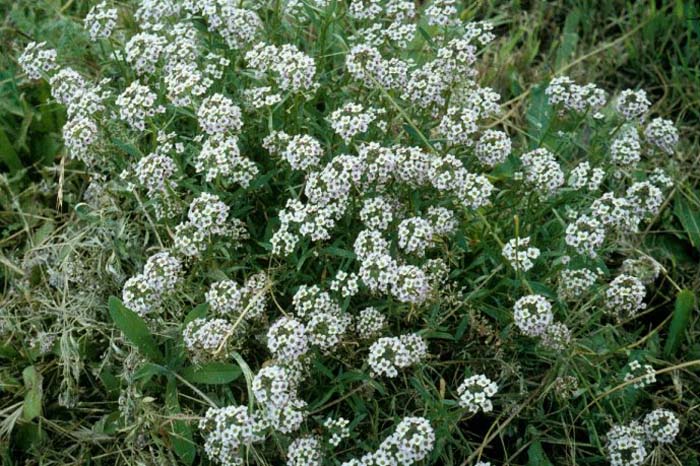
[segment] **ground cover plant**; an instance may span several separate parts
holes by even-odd
[[[700,352],[697,308],[700,207],[697,185],[700,12],[690,4],[504,3],[390,0],[143,0],[5,3],[0,104],[2,295],[0,311],[0,442],[4,464],[439,465],[697,465],[700,448]]]

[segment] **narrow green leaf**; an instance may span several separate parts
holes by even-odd
[[[555,69],[559,70],[560,69],[569,62],[569,60],[575,51],[577,46],[579,37],[577,31],[581,15],[579,8],[574,8],[569,13],[566,18],[561,43],[557,50],[555,65]]]
[[[174,451],[185,464],[190,465],[194,462],[196,454],[196,448],[193,439],[192,429],[189,423],[184,420],[174,420],[172,423],[172,429],[170,433],[170,438]],[[167,383],[165,399],[168,414],[173,415],[181,414],[181,409],[179,404],[177,388],[175,380],[171,378]]]
[[[22,374],[25,387],[27,391],[24,399],[22,417],[28,421],[40,416],[42,411],[42,405],[43,391],[42,386],[43,378],[34,366],[28,366],[23,370]]]
[[[207,312],[209,308],[208,303],[202,303],[193,308],[186,316],[184,320],[183,326],[187,326],[191,322],[197,319],[206,317]]]
[[[224,384],[229,383],[235,380],[241,375],[242,371],[237,365],[221,362],[211,362],[202,365],[185,367],[180,371],[180,375],[189,382],[200,384]]]
[[[109,312],[112,319],[116,325],[133,344],[147,357],[156,362],[161,362],[163,357],[157,346],[157,345],[144,321],[139,315],[125,307],[118,298],[111,296],[109,299]]]
[[[24,167],[17,153],[5,132],[1,127],[0,129],[0,160],[6,165],[10,172],[10,174],[13,174]]]
[[[530,104],[527,111],[526,117],[528,124],[528,135],[531,139],[530,148],[538,148],[549,129],[553,115],[553,111],[549,103],[545,91],[546,87],[543,83],[534,87],[531,94]]]
[[[691,313],[695,306],[695,296],[693,292],[689,290],[682,290],[676,297],[675,307],[669,331],[664,348],[664,356],[669,357],[675,354],[685,337],[685,332],[689,322]]]
[[[545,453],[540,442],[536,440],[528,449],[528,462],[527,466],[553,466],[548,458]]]
[[[689,202],[681,195],[677,195],[675,198],[674,213],[680,222],[694,247],[700,248],[700,211],[693,210]]]

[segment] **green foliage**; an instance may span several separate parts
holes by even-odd
[[[561,249],[566,205],[577,207],[574,193],[555,204],[523,199],[506,188],[496,194],[511,205],[488,215],[488,222],[472,216],[458,232],[438,247],[452,268],[440,302],[424,307],[406,306],[392,299],[344,300],[343,311],[373,305],[390,317],[392,336],[417,329],[429,344],[430,360],[393,380],[370,377],[363,343],[337,357],[316,358],[301,390],[310,410],[309,432],[316,432],[326,415],[351,419],[352,438],[339,448],[342,460],[375,449],[405,415],[430,416],[438,441],[425,464],[472,465],[478,456],[497,465],[606,464],[605,435],[611,424],[627,422],[656,407],[668,407],[681,413],[683,430],[673,447],[659,447],[652,462],[694,465],[700,454],[695,428],[700,424],[698,371],[700,326],[694,299],[700,289],[700,174],[697,155],[700,148],[700,21],[700,8],[693,2],[606,2],[561,0],[553,2],[490,1],[469,3],[462,11],[463,19],[493,19],[499,39],[482,56],[484,81],[502,95],[504,114],[498,122],[513,138],[520,153],[543,146],[566,155],[564,165],[606,157],[609,141],[557,117],[544,92],[552,78],[564,72],[579,82],[597,82],[612,93],[629,87],[648,90],[653,113],[678,122],[683,142],[676,158],[651,160],[634,177],[642,180],[653,167],[668,165],[675,184],[658,215],[636,235],[623,239],[625,253],[643,252],[661,263],[661,275],[648,289],[648,308],[631,321],[605,321],[599,299],[605,288],[574,309],[561,305],[556,312],[574,331],[576,346],[560,352],[547,350],[519,334],[512,321],[512,301],[531,290],[557,301],[556,273],[562,266],[560,255],[544,256],[532,275],[515,274],[503,264],[499,240],[529,235],[547,250]],[[0,450],[4,464],[208,464],[197,424],[207,407],[252,404],[251,379],[269,358],[262,329],[224,360],[194,362],[185,350],[181,331],[194,320],[214,316],[203,296],[208,284],[228,277],[241,281],[260,271],[270,276],[269,316],[290,312],[292,296],[301,283],[325,282],[357,260],[352,245],[359,227],[351,221],[338,226],[331,242],[305,242],[287,259],[270,259],[271,238],[279,225],[278,213],[286,199],[302,197],[304,178],[281,168],[258,146],[271,129],[315,136],[332,153],[351,153],[357,149],[342,142],[321,122],[349,96],[319,94],[309,101],[292,97],[263,115],[247,120],[240,146],[262,169],[248,190],[203,180],[192,171],[192,148],[175,157],[182,189],[196,194],[215,190],[247,226],[250,236],[241,249],[223,240],[214,244],[181,287],[163,304],[162,325],[131,311],[118,299],[124,279],[139,273],[148,257],[172,240],[175,223],[153,221],[154,199],[136,196],[125,185],[108,185],[109,199],[96,207],[83,201],[90,178],[84,165],[70,160],[61,140],[66,111],[52,100],[47,82],[26,80],[15,59],[29,40],[47,40],[67,62],[89,76],[111,78],[122,90],[131,80],[120,61],[103,60],[105,51],[88,39],[80,22],[93,2],[0,0],[4,21],[0,62],[0,387]],[[342,2],[333,2],[325,16],[303,2],[313,21],[307,25],[284,23],[275,9],[264,10],[272,39],[278,43],[293,42],[316,56],[322,85],[352,86],[343,69],[350,31],[342,29]],[[436,124],[419,108],[403,108],[378,90],[364,90],[367,101],[386,104],[405,143],[436,150]],[[495,412],[466,417],[456,409],[456,386],[473,371],[500,377]],[[108,130],[105,169],[117,173],[157,147],[152,127],[140,134],[123,132],[116,124]],[[280,464],[290,438],[280,435],[247,451],[246,464]],[[627,363],[638,359],[661,370],[656,383],[641,390],[622,386]],[[415,39],[402,58],[440,47],[437,28],[421,22]],[[192,138],[199,132],[194,113],[175,110],[166,126]],[[515,156],[488,175],[494,183],[511,181],[521,168]],[[253,79],[234,65],[224,75],[226,89],[245,89]],[[408,211],[419,213],[430,203],[424,191],[405,193]],[[610,261],[592,260],[579,264],[600,268],[608,278],[626,256],[616,254]],[[131,17],[137,3],[116,1],[128,11],[121,20],[127,37],[139,29]],[[567,393],[555,381],[570,376],[580,384]],[[225,51],[220,38],[210,37],[211,47]],[[377,132],[378,143],[392,143]]]

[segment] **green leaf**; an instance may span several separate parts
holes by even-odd
[[[694,247],[700,248],[700,211],[693,210],[689,202],[681,195],[677,195],[675,199],[674,213],[680,222]]]
[[[123,141],[117,138],[113,138],[112,143],[116,145],[120,149],[130,155],[136,158],[140,158],[144,156],[143,155],[140,150],[131,143]]]
[[[191,322],[197,319],[206,317],[207,312],[209,308],[208,303],[202,303],[193,308],[187,315],[184,320],[183,326],[187,326]]]
[[[532,444],[528,449],[528,461],[527,466],[553,466],[543,450],[541,443],[538,441]]]
[[[534,149],[539,147],[550,126],[553,114],[552,108],[549,104],[548,99],[545,93],[546,86],[543,83],[534,87],[531,94],[530,104],[528,108],[526,117],[528,124],[528,135],[531,139],[530,147]]]
[[[186,367],[180,371],[180,375],[189,382],[200,384],[224,384],[229,383],[235,380],[241,375],[242,371],[237,365],[221,362],[211,362],[202,365]]]
[[[330,255],[344,258],[355,259],[356,255],[351,251],[333,246],[330,246],[322,250]]]
[[[23,370],[22,374],[25,387],[27,391],[24,399],[22,417],[28,421],[40,416],[42,411],[42,403],[43,393],[42,384],[43,378],[34,366],[28,366]]]
[[[579,37],[576,31],[577,31],[581,15],[579,8],[574,8],[567,16],[565,22],[561,44],[558,48],[557,51],[555,63],[555,69],[560,70],[569,60],[575,51]]]
[[[675,354],[685,337],[685,333],[690,319],[690,315],[695,306],[695,296],[693,292],[689,290],[682,290],[676,297],[675,307],[668,335],[664,347],[664,356],[669,357]]]
[[[9,170],[10,174],[14,174],[15,172],[24,168],[22,163],[17,153],[4,130],[0,127],[0,160],[6,165]]]
[[[118,298],[111,296],[109,299],[109,312],[112,319],[116,325],[133,344],[147,357],[156,362],[162,362],[163,356],[159,350],[156,343],[142,318],[137,314],[124,306]]]
[[[185,464],[189,465],[193,464],[196,454],[196,448],[193,439],[192,429],[189,423],[184,420],[174,420],[172,423],[172,429],[170,433],[170,439],[175,452]],[[175,380],[171,378],[168,382],[166,389],[165,401],[168,414],[173,415],[181,414],[181,409],[179,404],[177,388]]]

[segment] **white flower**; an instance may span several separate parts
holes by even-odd
[[[281,361],[293,361],[306,353],[309,348],[309,339],[304,324],[295,319],[286,317],[282,317],[273,324],[269,329],[267,335],[267,345],[269,350],[275,357]]]
[[[651,104],[647,98],[646,92],[642,90],[635,91],[631,89],[626,89],[620,93],[616,103],[616,109],[626,120],[633,120],[641,118],[648,110]]]
[[[643,423],[645,433],[649,441],[661,443],[673,443],[680,430],[680,423],[676,414],[671,411],[664,409],[656,409],[645,416]]]
[[[484,375],[475,375],[464,379],[464,380],[457,390],[459,397],[459,405],[467,409],[470,413],[475,413],[480,410],[484,412],[489,412],[493,410],[493,405],[491,399],[497,392],[498,388],[497,384]]]
[[[664,152],[670,155],[672,155],[679,139],[678,131],[671,120],[656,118],[649,122],[644,131],[645,139],[650,143],[656,146]]]
[[[203,100],[197,112],[197,117],[200,125],[205,132],[211,135],[227,132],[238,133],[242,127],[241,109],[235,105],[231,99],[219,93],[214,93]]]
[[[550,152],[546,149],[540,148],[522,155],[521,158],[525,173],[525,180],[543,195],[553,195],[564,183],[564,175],[559,164],[556,159],[555,155]]]
[[[289,446],[287,453],[287,466],[321,466],[323,458],[321,447],[321,443],[318,437],[314,436],[307,437],[301,437],[294,440]]]
[[[116,104],[119,109],[119,115],[124,120],[135,130],[141,131],[145,130],[147,118],[151,118],[166,111],[162,105],[156,104],[157,96],[148,86],[142,85],[137,81],[134,81],[126,88],[124,92],[117,97]]]
[[[183,340],[187,349],[191,354],[193,359],[197,361],[202,361],[218,355],[221,359],[228,357],[227,345],[229,337],[233,335],[235,329],[231,323],[223,319],[210,319],[200,318],[194,320],[187,325],[183,332]]]
[[[642,388],[656,382],[656,372],[652,366],[648,364],[643,365],[637,360],[633,360],[628,364],[629,370],[624,377],[624,381],[630,381],[641,377],[641,379],[633,383],[634,388]]]
[[[514,305],[514,318],[516,326],[526,335],[533,337],[542,336],[553,320],[552,305],[545,297],[538,295],[528,295],[518,299]]]
[[[116,8],[109,8],[107,2],[103,1],[90,9],[84,20],[84,24],[92,41],[108,38],[112,33],[118,18],[118,12]]]
[[[361,310],[355,322],[355,329],[359,337],[363,339],[370,339],[379,335],[386,322],[386,317],[374,307],[368,307]]]
[[[512,149],[512,144],[510,139],[507,134],[501,131],[493,130],[488,129],[484,132],[477,143],[475,149],[475,153],[480,162],[488,167],[492,167],[506,160]]]
[[[514,269],[518,270],[527,271],[534,267],[534,262],[540,255],[540,250],[534,247],[530,247],[530,237],[524,237],[522,238],[514,238],[508,241],[504,246],[502,250],[502,255],[511,265]]]
[[[614,315],[619,321],[633,317],[640,310],[644,309],[646,305],[643,301],[646,295],[646,290],[641,281],[637,278],[629,275],[621,274],[611,282],[605,293],[605,306],[610,314]]]
[[[628,426],[623,426],[617,425],[612,427],[608,433],[607,447],[609,454],[611,466],[641,466],[646,458],[647,453],[643,436],[645,432],[638,426],[633,424]]]
[[[333,446],[337,446],[341,443],[343,439],[350,437],[350,431],[348,427],[350,421],[344,418],[340,417],[335,419],[331,418],[327,418],[322,425],[329,431],[330,435],[329,444]]]
[[[572,247],[579,253],[593,257],[597,257],[597,250],[603,245],[605,238],[605,231],[602,224],[595,218],[585,215],[581,215],[575,222],[568,225],[566,229],[566,233],[565,240],[566,244]]]
[[[425,254],[425,250],[431,246],[433,239],[434,231],[431,222],[421,217],[412,217],[402,221],[398,227],[398,245],[408,254],[414,254],[421,257]]]
[[[29,42],[18,59],[18,63],[29,79],[36,80],[42,78],[42,74],[49,74],[57,68],[56,61],[56,50],[46,48],[47,42]],[[55,83],[51,83],[52,89]]]

